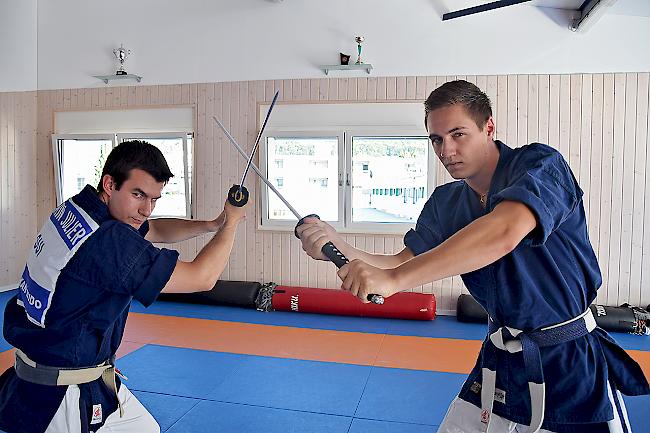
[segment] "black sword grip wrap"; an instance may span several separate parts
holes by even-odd
[[[349,262],[346,256],[340,251],[336,248],[332,242],[327,242],[322,248],[321,250],[325,256],[337,266],[337,268],[340,268]]]
[[[332,242],[328,242],[323,246],[321,250],[326,257],[327,257],[339,268],[340,268],[350,262],[348,259],[341,251],[336,248]],[[379,305],[384,304],[384,300],[383,296],[375,294],[367,294],[367,300],[375,304]]]
[[[228,202],[232,205],[238,207],[243,207],[248,201],[249,197],[249,193],[245,186],[241,186],[241,192],[240,189],[240,185],[234,185],[229,189],[228,196]]]

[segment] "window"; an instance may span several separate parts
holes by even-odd
[[[115,144],[115,135],[92,135],[77,135],[55,136],[53,140],[55,168],[55,176],[57,199],[57,205],[81,191],[87,182],[94,187],[98,185],[106,158]]]
[[[329,162],[328,160],[312,160],[311,162],[310,160],[310,165],[317,168],[328,168]]]
[[[301,132],[271,131],[265,135],[261,152],[262,167],[278,187],[283,186],[282,194],[301,216],[314,213],[338,228],[352,232],[402,233],[414,224],[425,203],[433,184],[433,154],[430,150],[428,137],[402,127],[402,131],[387,133],[375,130],[342,130],[338,132]],[[262,228],[294,227],[296,218],[270,189],[265,186],[262,201]],[[283,167],[279,169],[275,162],[281,156],[284,161]],[[283,178],[282,186],[276,181]]]
[[[134,139],[148,141],[162,151],[174,176],[163,189],[163,195],[157,204],[151,216],[160,216],[191,217],[192,155],[192,134],[184,133],[112,134],[67,134],[53,135],[53,144],[57,200],[59,204],[76,194],[87,184],[97,187],[106,158],[112,149],[117,143]]]
[[[327,187],[328,185],[328,178],[309,178],[309,183],[312,184],[319,185],[322,187]]]
[[[162,196],[157,202],[151,217],[170,216],[191,218],[191,200],[193,145],[193,135],[185,133],[167,133],[155,134],[149,133],[147,134],[117,134],[118,142],[134,140],[144,140],[159,148],[165,157],[171,171],[174,175],[163,189]]]
[[[275,185],[282,188],[282,195],[302,215],[317,213],[322,219],[336,223],[340,218],[340,204],[341,193],[337,183],[340,148],[342,144],[342,136],[327,134],[315,135],[299,133],[295,134],[275,134],[264,138],[262,152],[264,161],[263,168],[268,179],[275,180]],[[294,215],[274,193],[267,186],[263,201],[263,226],[293,226],[296,219]],[[279,168],[273,161],[283,159],[283,167]]]
[[[395,222],[411,224],[415,222],[424,204],[423,197],[406,203],[401,196],[401,189],[428,189],[428,138],[424,137],[369,136],[354,136],[350,138],[352,149],[352,179],[350,187],[352,192],[351,223],[370,222],[378,223]],[[377,189],[382,192],[376,194]]]

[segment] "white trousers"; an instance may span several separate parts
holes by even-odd
[[[104,425],[94,433],[160,433],[160,427],[153,417],[127,388],[122,382],[118,395],[125,413],[121,418],[118,410],[109,415]],[[45,433],[81,433],[81,426],[79,404],[80,391],[77,385],[70,385],[62,402],[49,425]],[[94,431],[91,423],[90,430]]]
[[[483,433],[485,430],[485,424],[481,422],[481,409],[466,401],[456,397],[452,402],[443,421],[438,430],[438,433]],[[610,433],[632,433],[624,403],[621,393],[617,390],[612,391],[611,386],[608,391],[614,414],[614,419],[608,422]],[[527,425],[519,424],[505,419],[495,414],[491,414],[491,430],[500,433],[524,433],[529,429]],[[538,433],[552,433],[550,430],[540,429]]]

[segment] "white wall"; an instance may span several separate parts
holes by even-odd
[[[36,90],[37,83],[37,0],[0,0],[0,60],[0,92],[30,90]]]
[[[112,73],[118,68],[111,51],[122,43],[134,53],[127,61],[127,71],[145,76],[142,84],[165,84],[324,77],[318,65],[338,62],[339,51],[355,54],[354,35],[365,35],[364,58],[375,67],[374,76],[601,72],[650,71],[650,51],[646,48],[650,35],[650,17],[607,14],[587,33],[577,34],[568,30],[568,11],[545,9],[523,4],[446,22],[441,22],[441,9],[434,0],[395,1],[391,0],[286,0],[279,3],[268,0],[142,0],[114,0],[109,3],[83,0],[38,0],[38,83],[40,89],[73,88],[105,85],[91,75]]]

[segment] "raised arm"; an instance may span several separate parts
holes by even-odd
[[[224,211],[220,216],[222,223],[214,236],[191,262],[178,261],[171,277],[162,291],[166,293],[187,293],[211,290],[225,268],[234,244],[236,230],[238,225],[245,218],[245,207],[235,207],[226,202],[224,206]]]

